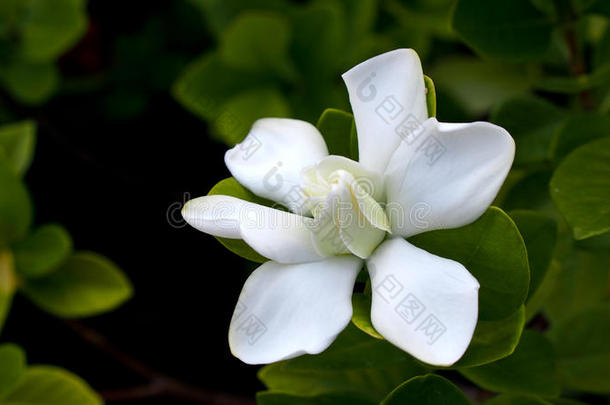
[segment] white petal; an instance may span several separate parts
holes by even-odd
[[[321,262],[302,264],[284,265],[268,261],[253,272],[244,285],[229,329],[229,342],[232,353],[244,362],[251,364],[269,363],[298,356],[305,353],[316,354],[326,349],[350,321],[352,314],[351,298],[355,280],[363,261],[352,256],[330,258]]]
[[[360,64],[342,75],[347,87],[358,134],[359,158],[361,163],[371,170],[383,172],[393,152],[401,140],[402,127],[412,121],[423,122],[428,116],[426,103],[425,86],[421,64],[417,53],[411,49],[398,49],[372,58]]]
[[[296,263],[316,261],[323,259],[312,246],[312,219],[242,200],[234,197],[221,195],[213,195],[193,199],[186,203],[182,211],[182,215],[189,224],[200,231],[216,236],[235,239],[242,239],[255,250],[266,258],[282,263]]]
[[[458,124],[440,123],[434,118],[429,118],[416,132],[412,132],[400,145],[392,157],[385,174],[386,191],[388,204],[386,210],[392,224],[393,233],[406,237],[429,230],[453,228],[463,226],[472,222],[485,212],[495,197],[506,177],[514,159],[515,145],[510,135],[502,128],[486,122],[476,122],[468,124]]]
[[[236,180],[257,195],[280,203],[288,207],[295,212],[304,212],[298,208],[302,205],[300,193],[301,169],[314,164],[329,154],[322,136],[314,126],[304,121],[281,118],[264,118],[255,122],[246,139],[225,153],[225,163]]]
[[[396,238],[384,242],[367,261],[373,289],[371,319],[375,329],[389,341],[424,362],[439,366],[448,366],[456,362],[465,352],[470,342],[477,322],[478,310],[478,295],[479,283],[460,263],[433,255],[410,244],[401,238]]]

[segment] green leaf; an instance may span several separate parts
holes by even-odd
[[[436,117],[436,92],[434,83],[432,79],[424,74],[424,78],[426,90],[426,101],[428,113],[428,117]]]
[[[588,143],[569,154],[556,170],[550,184],[551,195],[555,204],[572,228],[574,238],[579,240],[602,234],[610,231],[610,137]]]
[[[550,45],[552,26],[551,20],[533,6],[529,0],[498,0],[491,2],[484,0],[459,0],[455,7],[451,23],[453,28],[464,41],[479,54],[486,57],[511,61],[523,61],[539,59],[543,57]]]
[[[274,204],[272,202],[259,197],[254,194],[241,185],[235,178],[230,177],[220,181],[209,191],[208,195],[225,195],[234,197],[261,205],[270,206]],[[243,239],[233,239],[218,237],[214,236],[218,241],[229,250],[239,256],[251,261],[258,263],[263,263],[269,260],[252,249]]]
[[[25,16],[21,30],[21,46],[24,57],[32,61],[50,61],[56,59],[74,45],[85,32],[88,24],[86,13],[86,0],[29,0],[24,11]]]
[[[329,108],[322,113],[316,125],[316,126],[323,136],[330,154],[344,156],[354,160],[354,158],[351,154],[351,131],[354,119],[352,114],[337,109]]]
[[[270,391],[256,393],[256,401],[258,405],[344,405],[375,405],[376,402],[358,396],[345,394],[328,394],[308,396],[300,396],[282,393],[278,393]]]
[[[533,319],[544,307],[549,300],[556,286],[559,275],[561,271],[561,266],[558,261],[553,260],[550,265],[541,283],[533,294],[528,296],[525,315],[526,323]]]
[[[212,121],[218,119],[222,112],[221,106],[232,96],[256,84],[262,83],[265,79],[258,75],[246,73],[225,65],[215,53],[203,55],[188,65],[173,85],[172,91],[175,98],[186,108],[203,119]]]
[[[26,366],[26,357],[24,351],[19,347],[13,344],[4,344],[0,346],[0,400],[11,391],[13,390],[25,372]]]
[[[610,335],[610,303],[606,302],[591,309],[579,313],[557,324],[551,331],[549,335],[555,346],[557,356],[558,366],[563,384],[570,388],[584,391],[608,394],[610,390]]]
[[[554,280],[550,294],[544,305],[544,314],[553,322],[559,322],[572,317],[586,309],[593,307],[607,298],[607,288],[609,280],[608,268],[605,261],[589,252],[573,249],[566,249],[558,258],[561,264],[559,271]]]
[[[352,306],[353,308],[352,323],[362,331],[375,338],[380,339],[385,339],[375,329],[372,323],[370,315],[372,298],[370,294],[354,293],[352,297]]]
[[[220,113],[214,122],[215,135],[229,145],[233,145],[240,142],[244,139],[252,125],[258,119],[266,117],[289,117],[291,114],[288,103],[282,94],[277,90],[273,88],[259,88],[245,91],[232,97],[220,106]]]
[[[526,298],[529,286],[529,273],[526,247],[516,226],[509,216],[497,207],[490,207],[478,220],[471,224],[457,229],[440,230],[423,233],[408,239],[415,245],[436,255],[454,260],[464,265],[480,284],[479,297],[479,320],[499,320],[512,314],[520,308]]]
[[[132,287],[128,279],[116,265],[106,258],[97,254],[88,252],[80,252],[74,254],[56,271],[44,277],[26,281],[23,287],[24,293],[41,308],[55,315],[62,317],[80,317],[97,315],[114,309],[131,297],[132,293]]]
[[[230,67],[247,71],[262,72],[269,71],[277,73],[283,76],[291,76],[293,69],[287,57],[288,49],[291,38],[291,28],[289,23],[282,15],[266,12],[246,11],[237,16],[222,34],[220,45],[220,55],[223,61]]]
[[[353,160],[358,161],[359,159],[359,153],[358,138],[356,126],[354,121],[351,128],[350,135],[350,154],[353,158]]]
[[[17,175],[23,176],[29,167],[33,157],[34,152],[36,124],[30,120],[17,123],[0,126],[0,157],[6,158],[9,164]]]
[[[491,121],[505,128],[515,140],[516,148],[515,164],[522,165],[542,162],[549,159],[549,148],[554,134],[566,113],[546,100],[530,95],[512,98],[507,100],[493,111]]]
[[[104,405],[101,397],[90,388],[87,383],[77,376],[65,370],[56,367],[48,366],[33,366],[28,369],[18,385],[10,394],[0,401],[0,405]]]
[[[381,403],[381,405],[402,405],[406,404],[429,405],[469,405],[470,402],[461,390],[447,379],[437,375],[430,374],[430,375],[414,377],[399,386],[387,397]]]
[[[384,398],[391,390],[407,378],[426,373],[427,369],[410,356],[386,341],[375,339],[356,329],[353,325],[349,325],[326,351],[316,356],[306,355],[294,359],[283,361],[266,366],[260,370],[259,377],[270,390],[289,394],[310,396],[337,393],[357,395],[366,400],[377,402]]]
[[[13,297],[17,289],[18,282],[14,268],[14,261],[12,253],[8,250],[0,250],[0,332],[1,332],[5,321],[10,309]]]
[[[545,396],[559,396],[560,388],[555,361],[555,355],[551,343],[540,333],[525,329],[519,344],[512,355],[492,363],[478,367],[459,369],[460,373],[481,387],[496,392],[504,392],[522,394],[529,394]]]
[[[530,272],[530,282],[528,296],[528,300],[536,292],[545,276],[550,265],[558,233],[556,221],[549,217],[534,211],[520,210],[510,211],[510,216],[516,224],[524,240],[527,249]]]
[[[472,367],[490,363],[508,356],[512,354],[519,342],[525,323],[525,310],[523,305],[519,310],[505,318],[500,320],[486,321],[479,320],[469,347],[461,359],[450,368]]]
[[[549,185],[552,174],[552,171],[547,169],[541,169],[529,172],[522,178],[517,181],[509,190],[502,203],[502,208],[508,210],[517,210],[522,209],[542,211],[551,211],[557,213],[552,204],[548,185]]]
[[[516,394],[502,394],[484,402],[483,401],[483,405],[552,405],[552,403],[535,396],[522,395]]]
[[[555,134],[551,146],[551,156],[555,162],[559,162],[567,156],[573,150],[591,141],[608,136],[610,132],[610,116],[603,115],[588,112],[590,113],[582,113],[573,115],[567,118]]]
[[[44,225],[37,229],[26,239],[16,244],[13,248],[15,259],[16,270],[18,274],[25,278],[37,278],[48,274],[59,267],[68,257],[72,250],[72,240],[69,234],[62,226],[55,224]]]
[[[0,250],[11,242],[24,238],[28,231],[32,220],[32,206],[29,195],[25,187],[8,164],[0,158]]]
[[[22,103],[33,105],[42,103],[49,99],[56,89],[59,81],[59,74],[56,66],[52,63],[33,63],[22,61],[16,61],[0,68],[0,80],[4,85],[13,98]]]
[[[439,92],[443,90],[463,108],[466,112],[473,116],[479,116],[486,113],[496,104],[523,93],[529,89],[530,85],[525,72],[520,68],[503,64],[487,63],[473,57],[465,57],[450,57],[440,60],[430,72],[435,81],[435,87]]]

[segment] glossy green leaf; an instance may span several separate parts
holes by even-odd
[[[48,366],[33,366],[28,368],[24,376],[15,389],[4,398],[0,400],[0,405],[104,405],[101,397],[88,386],[87,383],[77,376],[65,370],[56,367]]]
[[[350,324],[339,336],[329,349],[318,355],[305,355],[294,359],[283,361],[266,366],[260,370],[259,377],[271,391],[307,396],[334,393],[347,393],[360,395],[365,400],[380,401],[395,387],[408,378],[426,373],[427,369],[409,355],[384,340],[373,339]]]
[[[359,293],[354,293],[352,297],[352,306],[353,310],[352,321],[355,326],[372,337],[379,339],[385,339],[377,332],[372,324],[370,313],[372,300],[371,295]]]
[[[577,149],[569,155],[565,159],[556,170],[550,184],[551,195],[554,202],[571,227],[575,239],[583,239],[610,231],[610,136],[589,143]]]
[[[25,187],[14,172],[7,162],[0,160],[0,250],[12,242],[23,238],[28,232],[32,218],[32,206],[29,195]]]
[[[479,320],[469,347],[461,359],[450,368],[474,367],[493,362],[506,357],[512,354],[519,342],[525,323],[525,310],[523,306],[519,310],[504,319],[488,321]]]
[[[21,46],[24,57],[32,61],[50,61],[55,59],[75,45],[80,38],[85,32],[87,27],[86,0],[30,0],[23,11],[25,16],[21,28]]]
[[[534,211],[520,210],[510,211],[510,216],[516,224],[524,240],[527,249],[530,272],[530,282],[528,296],[528,300],[536,291],[542,282],[550,265],[557,238],[557,224],[552,218]]]
[[[551,154],[554,161],[559,162],[575,149],[591,141],[608,136],[610,132],[610,116],[601,115],[596,113],[580,113],[568,117],[555,134],[551,146]]]
[[[508,65],[495,63],[487,63],[473,57],[453,56],[438,61],[429,74],[434,78],[436,90],[443,91],[458,103],[459,107],[463,109],[472,116],[479,116],[489,111],[494,105],[523,93],[529,89],[530,85],[525,72],[520,68]]]
[[[116,265],[106,258],[97,254],[88,252],[79,252],[74,254],[58,269],[47,276],[27,281],[22,287],[25,294],[36,304],[43,309],[55,315],[63,317],[80,317],[97,315],[114,309],[131,297],[132,293],[132,287],[128,279]]]
[[[407,404],[430,405],[469,405],[470,401],[466,397],[463,392],[447,379],[437,375],[428,375],[415,377],[402,384],[397,388],[381,402],[381,405],[402,405]]]
[[[432,79],[424,74],[424,78],[426,90],[426,101],[428,113],[428,117],[436,117],[436,92],[434,83]]]
[[[553,292],[556,288],[559,276],[561,272],[561,266],[557,260],[553,260],[545,274],[545,276],[536,290],[532,294],[528,296],[525,315],[526,323],[533,319],[541,311],[551,298]]]
[[[257,393],[256,400],[258,405],[375,405],[376,402],[355,395],[343,394],[328,394],[308,396],[300,396],[289,394],[267,391]]]
[[[479,320],[499,320],[512,314],[520,308],[526,298],[529,286],[529,274],[527,252],[522,238],[516,226],[507,214],[498,208],[492,206],[476,221],[469,225],[455,229],[432,231],[417,235],[409,239],[411,243],[436,255],[454,260],[464,265],[480,284],[479,297]]]
[[[261,198],[252,193],[244,187],[232,177],[230,177],[220,181],[209,191],[208,195],[225,195],[234,197],[259,204],[269,206],[274,204],[267,200]],[[268,259],[262,256],[241,239],[233,239],[218,237],[214,236],[220,243],[232,252],[244,258],[257,263],[265,263]]]
[[[284,75],[290,75],[292,68],[287,57],[291,36],[291,28],[289,22],[280,14],[267,13],[252,11],[246,11],[235,18],[222,34],[220,46],[220,56],[227,65],[237,69],[249,71],[270,71]]]
[[[562,121],[565,114],[562,110],[544,99],[529,95],[512,98],[506,101],[493,111],[491,121],[507,130],[515,140],[516,148],[515,164],[528,164],[541,162],[549,159],[551,141],[556,130]]]
[[[13,248],[16,270],[19,275],[25,278],[37,278],[48,274],[59,267],[68,257],[72,250],[72,240],[70,235],[62,226],[55,224],[44,225],[37,229],[24,240],[16,244]]]
[[[22,61],[16,61],[5,66],[0,67],[0,80],[4,85],[10,94],[18,101],[25,104],[39,104],[45,102],[54,92],[58,86],[59,78],[59,74],[56,66],[52,63],[33,63]]]
[[[530,394],[544,396],[557,396],[560,392],[560,388],[552,345],[542,334],[529,330],[525,330],[517,347],[512,355],[492,363],[478,367],[460,369],[460,373],[478,385],[490,391],[523,394]]]
[[[24,375],[26,367],[26,357],[24,351],[19,347],[13,344],[4,344],[0,346],[0,401],[7,394],[14,389],[22,376]]]
[[[483,402],[483,405],[552,405],[552,403],[546,400],[536,396],[523,395],[519,394],[502,394]]]
[[[240,142],[244,139],[254,122],[260,118],[269,117],[289,117],[291,112],[288,103],[282,94],[278,90],[271,88],[260,88],[245,91],[230,98],[226,102],[220,106],[220,113],[214,121],[214,127],[215,135],[229,145],[233,145]]]
[[[21,176],[25,174],[32,160],[34,152],[36,124],[30,120],[17,123],[0,126],[0,158],[5,158],[15,173]]]
[[[513,61],[522,61],[538,59],[542,58],[549,47],[551,38],[552,22],[549,18],[533,6],[529,0],[498,0],[491,2],[484,0],[459,0],[455,7],[451,24],[453,28],[464,41],[478,53],[485,57]]]
[[[610,303],[606,302],[595,307],[576,314],[559,323],[551,330],[550,335],[556,349],[558,366],[563,384],[570,388],[579,390],[606,394],[610,393],[610,336]]]
[[[586,309],[593,307],[607,298],[607,288],[609,281],[608,267],[604,260],[589,252],[573,249],[562,249],[559,259],[561,266],[552,283],[552,289],[544,305],[544,314],[553,322],[559,322],[572,317]]]
[[[323,136],[329,151],[330,155],[338,155],[347,157],[353,160],[354,158],[351,154],[350,140],[351,134],[351,130],[354,120],[353,115],[349,113],[336,109],[329,108],[324,111],[317,122],[316,126]]]

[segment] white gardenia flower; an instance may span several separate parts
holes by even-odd
[[[374,328],[390,342],[426,363],[445,367],[454,363],[465,353],[477,324],[479,283],[461,263],[431,254],[408,243],[405,238],[425,231],[461,227],[479,218],[493,201],[512,164],[515,148],[513,139],[503,128],[484,122],[462,124],[442,123],[428,116],[423,73],[417,53],[410,49],[399,49],[369,59],[344,74],[358,134],[359,163],[341,156],[330,156],[322,136],[312,124],[294,119],[267,118],[256,121],[245,140],[226,153],[225,163],[236,180],[252,192],[290,208],[291,213],[222,195],[199,197],[186,203],[182,213],[187,222],[201,231],[224,238],[243,239],[249,246],[270,260],[254,270],[244,285],[229,329],[229,341],[232,353],[246,363],[261,364],[324,351],[350,322],[352,315],[351,297],[357,275],[366,262],[373,290],[371,316]]]

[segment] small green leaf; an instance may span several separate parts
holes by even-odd
[[[34,152],[36,124],[31,121],[24,121],[22,122],[0,126],[0,158],[5,157],[16,174],[23,176],[29,167],[33,157]]]
[[[359,153],[358,138],[356,126],[354,121],[351,128],[350,135],[350,157],[351,155],[353,160],[358,161],[359,159]]]
[[[525,311],[523,305],[519,310],[504,319],[489,321],[478,321],[472,340],[467,350],[461,359],[450,368],[472,367],[490,363],[508,356],[512,354],[519,342],[525,323]]]
[[[13,344],[4,344],[0,346],[0,402],[9,392],[13,390],[25,372],[26,366],[26,357],[24,351],[19,347]]]
[[[21,381],[13,391],[0,401],[0,405],[104,405],[101,397],[90,388],[87,383],[77,376],[65,370],[56,367],[48,366],[33,366],[29,367]]]
[[[484,0],[459,0],[455,7],[451,23],[453,28],[471,48],[481,55],[486,57],[510,61],[523,61],[539,59],[543,57],[550,45],[552,26],[552,20],[535,8],[529,0],[498,0],[491,2]]]
[[[329,394],[306,396],[301,396],[289,394],[268,391],[257,393],[256,398],[257,405],[375,405],[376,402],[355,395],[341,394]]]
[[[21,61],[16,61],[0,68],[0,80],[12,96],[21,103],[33,105],[42,103],[49,99],[56,89],[59,81],[59,73],[54,63],[33,63]]]
[[[440,376],[430,374],[430,375],[414,377],[399,386],[381,402],[381,405],[403,405],[407,404],[428,405],[469,405],[470,402],[461,390],[448,380]]]
[[[65,52],[75,44],[85,32],[88,24],[86,14],[86,0],[29,0],[24,11],[25,18],[22,23],[21,44],[23,55],[31,61],[50,61],[55,59]]]
[[[559,162],[567,156],[573,150],[591,141],[608,136],[610,132],[610,116],[603,115],[588,112],[572,115],[559,127],[554,136],[551,146],[551,154],[554,161]]]
[[[552,405],[552,403],[535,396],[522,395],[518,394],[502,394],[484,402],[483,401],[483,405]]]
[[[584,311],[564,320],[553,327],[549,335],[555,346],[560,374],[563,384],[570,388],[585,391],[606,394],[610,393],[610,338],[610,303],[606,302],[593,308]]]
[[[25,187],[14,172],[7,162],[0,160],[0,250],[7,246],[12,242],[22,239],[28,232],[32,219],[32,206],[29,195]]]
[[[541,169],[529,172],[522,178],[517,180],[515,184],[511,186],[502,202],[502,208],[506,210],[518,210],[523,209],[557,213],[552,203],[548,186],[552,175],[552,171],[547,169]]]
[[[373,337],[379,339],[385,339],[377,332],[372,324],[370,314],[372,300],[370,294],[355,293],[352,297],[352,304],[353,310],[352,321],[354,325],[364,332]]]
[[[565,116],[565,112],[544,99],[529,95],[512,98],[499,105],[493,112],[491,121],[505,128],[515,140],[516,146],[515,163],[519,165],[543,162],[549,159],[549,149],[553,135]]]
[[[62,317],[80,317],[97,315],[114,309],[131,297],[132,293],[132,287],[128,279],[116,265],[106,258],[97,254],[88,252],[80,252],[72,255],[59,269],[47,276],[27,281],[23,287],[24,293],[41,308],[55,315]]]
[[[220,56],[225,63],[234,68],[248,71],[261,72],[270,71],[287,76],[292,76],[292,67],[287,57],[288,49],[291,38],[291,27],[287,20],[280,14],[266,12],[246,11],[237,16],[221,35]]]
[[[426,90],[426,101],[428,113],[428,117],[436,117],[436,92],[434,83],[432,79],[428,76],[424,75],[424,79]]]
[[[551,295],[556,287],[561,270],[561,266],[558,261],[553,260],[550,265],[546,273],[544,278],[534,293],[528,296],[525,315],[526,323],[532,320],[544,307],[550,299]]]
[[[504,392],[520,394],[529,394],[545,396],[557,396],[560,392],[560,388],[555,361],[555,355],[551,343],[540,333],[525,329],[519,344],[512,355],[492,363],[478,367],[459,369],[460,373],[481,387],[496,392]]]
[[[8,250],[0,250],[0,332],[1,332],[5,321],[10,309],[13,297],[16,291],[18,283],[14,268],[14,261],[12,253]]]
[[[610,231],[610,137],[588,143],[569,154],[556,170],[550,184],[551,195],[557,207],[572,228],[574,238],[579,240],[602,234]]]
[[[35,278],[47,275],[63,263],[68,257],[72,250],[72,240],[69,233],[61,226],[56,224],[44,225],[37,229],[26,239],[16,244],[13,248],[15,259],[16,270],[18,274],[25,278]]]
[[[516,224],[524,240],[527,249],[530,272],[530,282],[528,296],[528,300],[536,291],[542,282],[550,265],[558,233],[556,221],[549,217],[534,211],[522,210],[510,211],[510,216]]]
[[[427,372],[426,368],[410,356],[386,341],[374,339],[355,328],[353,325],[349,325],[326,351],[316,356],[307,355],[265,366],[259,371],[259,377],[271,391],[304,396],[344,393],[357,394],[363,399],[377,403],[382,399],[395,387],[406,379]]]
[[[271,206],[273,203],[267,200],[261,198],[252,193],[240,184],[232,177],[222,180],[213,187],[207,195],[225,195],[235,197],[244,200],[267,206]],[[268,259],[262,256],[241,239],[230,239],[214,236],[221,244],[234,253],[253,262],[262,263],[266,262]]]
[[[516,226],[507,214],[498,208],[490,207],[475,223],[456,229],[440,230],[423,233],[408,239],[415,245],[436,255],[454,260],[464,265],[480,284],[479,297],[479,320],[497,320],[505,318],[519,309],[526,298],[529,286],[529,269],[525,244]]]
[[[328,108],[322,114],[317,122],[316,126],[323,136],[330,154],[344,156],[354,160],[354,158],[351,154],[351,130],[354,120],[353,115],[349,113],[336,109]]]

